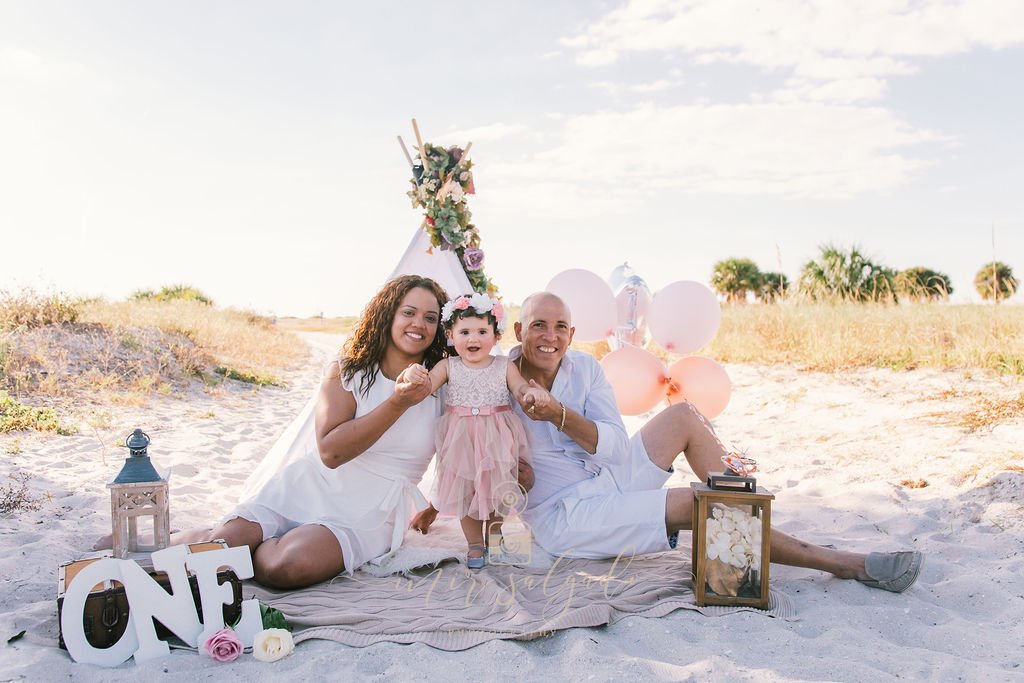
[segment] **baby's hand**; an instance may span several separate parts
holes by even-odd
[[[403,369],[396,379],[396,383],[420,384],[429,380],[429,375],[425,368],[420,364],[414,363]]]
[[[409,372],[409,381],[416,384],[430,384],[429,373],[423,365],[419,364],[412,364],[407,369]]]
[[[418,403],[429,395],[431,386],[428,373],[422,365],[412,364],[400,372],[396,380],[395,397],[404,405],[409,406]]]
[[[554,399],[551,394],[539,386],[531,379],[530,383],[521,390],[518,400],[525,414],[530,418],[534,420],[549,420],[553,414],[552,409],[552,405],[560,405]]]
[[[520,401],[522,405],[533,406],[547,399],[548,393],[542,389],[529,387],[524,389]]]

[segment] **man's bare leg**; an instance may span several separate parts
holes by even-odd
[[[864,564],[867,555],[837,550],[807,543],[773,528],[771,535],[771,560],[775,563],[810,568],[828,572],[840,578],[849,579],[868,579]],[[666,527],[669,533],[692,529],[693,495],[691,489],[673,488],[668,491],[666,503]]]
[[[726,452],[706,420],[690,403],[684,402],[670,406],[654,417],[641,429],[640,434],[649,457],[660,468],[668,470],[680,453],[684,454],[690,467],[701,481],[706,479],[708,472],[723,469],[721,457]],[[827,548],[801,541],[780,531],[772,529],[771,558],[776,563],[822,570],[844,579],[868,579],[864,563],[867,555]],[[669,490],[666,503],[666,527],[670,533],[691,528],[693,513],[693,495],[690,489],[678,488]]]
[[[640,429],[644,445],[651,460],[660,468],[668,470],[680,453],[684,454],[690,467],[700,480],[704,480],[709,471],[721,471],[724,467],[720,457],[726,454],[723,446],[712,430],[709,422],[687,401],[668,406]]]

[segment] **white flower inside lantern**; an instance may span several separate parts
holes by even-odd
[[[691,483],[694,494],[692,561],[696,602],[698,606],[711,605],[753,606],[766,610],[769,606],[770,524],[770,505],[775,496],[762,488],[758,488],[753,477],[736,475],[732,473],[710,473],[706,483]]]

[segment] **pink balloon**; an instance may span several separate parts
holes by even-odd
[[[693,281],[678,281],[668,285],[656,294],[650,307],[647,319],[648,328],[655,341],[668,351],[678,354],[692,354],[712,340],[721,322],[721,308],[713,292],[703,284]]]
[[[638,415],[653,409],[665,396],[665,369],[660,360],[648,351],[632,346],[626,345],[606,355],[601,361],[601,365],[613,389],[620,413],[624,415]]]
[[[592,272],[581,269],[571,269],[559,273],[548,284],[546,289],[563,299],[570,308],[572,323],[576,330],[574,339],[578,341],[593,341],[603,339],[613,334],[616,320],[616,303],[610,288],[604,280]]]
[[[720,414],[728,404],[731,393],[731,383],[725,369],[718,363],[708,358],[697,356],[690,356],[677,361],[668,368],[668,375],[670,382],[667,399],[671,405],[682,400],[689,400],[707,419],[712,419]]]

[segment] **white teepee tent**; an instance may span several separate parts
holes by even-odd
[[[440,284],[451,298],[464,294],[470,294],[474,291],[454,251],[448,250],[443,251],[438,248],[431,249],[429,237],[423,229],[417,229],[408,247],[389,278],[405,275],[418,275],[431,278]]]

